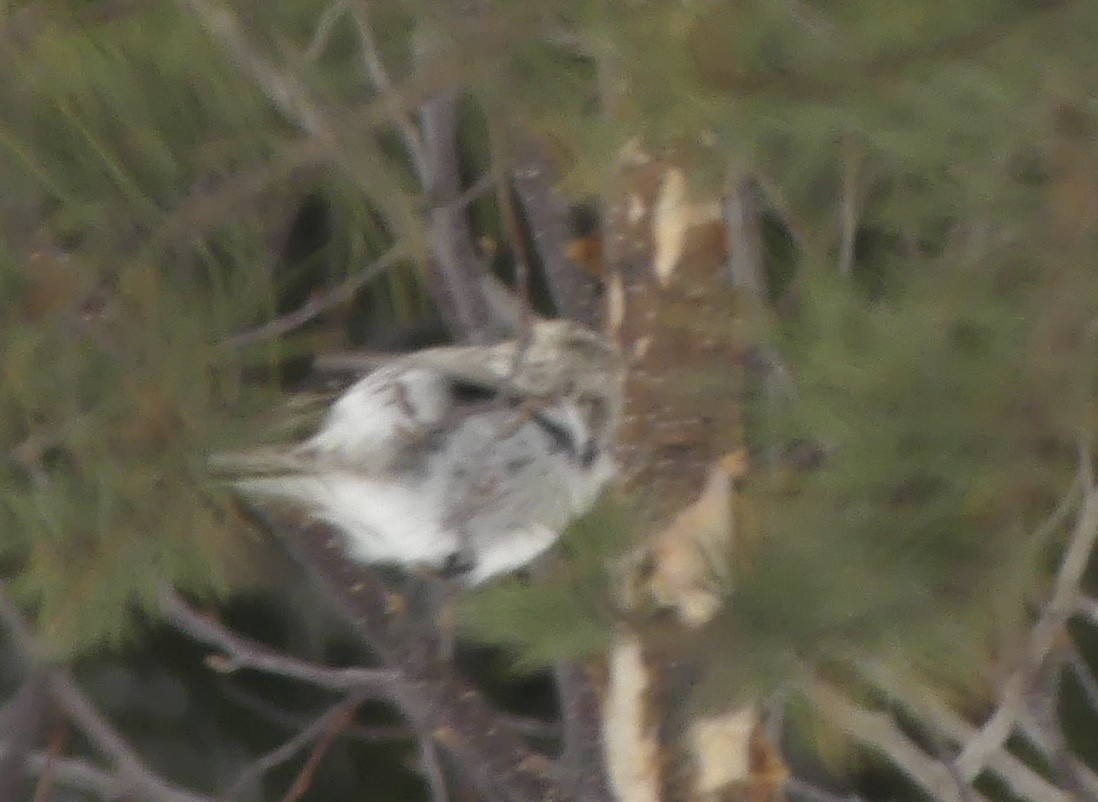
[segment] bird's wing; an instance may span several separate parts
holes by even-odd
[[[574,487],[579,475],[587,471],[570,440],[581,435],[566,427],[550,426],[535,413],[498,407],[467,416],[450,436],[436,462],[437,486],[436,494],[444,503],[441,520],[445,530],[454,532],[472,569],[463,577],[467,583],[475,584],[496,575],[521,568],[551,546],[565,527],[579,512]]]
[[[494,391],[507,387],[514,371],[517,345],[513,340],[491,346],[447,346],[425,349],[405,357],[407,364],[433,371],[449,380]]]
[[[421,436],[430,431],[452,411],[455,403],[450,380],[439,371],[413,364],[405,358],[376,370],[352,386],[336,400],[318,432],[297,450],[300,455],[330,463],[346,464],[365,471],[384,470]]]
[[[408,453],[450,413],[455,404],[452,381],[436,370],[407,364],[402,358],[377,369],[348,388],[331,405],[315,434],[300,444],[263,446],[246,451],[213,455],[208,463],[211,470],[222,475],[239,478],[303,475],[340,471],[376,475],[390,471],[407,460]],[[278,487],[277,483],[253,486],[269,488]],[[242,481],[236,484],[242,490],[250,486]]]

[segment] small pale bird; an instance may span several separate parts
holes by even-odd
[[[236,474],[233,484],[247,496],[288,500],[344,533],[348,555],[360,562],[432,567],[470,586],[523,567],[547,550],[571,521],[587,511],[616,472],[613,449],[623,405],[624,364],[617,348],[601,335],[567,320],[536,320],[525,338],[493,345],[431,348],[398,357],[360,380],[336,400],[316,434],[299,445],[215,458],[213,466]]]

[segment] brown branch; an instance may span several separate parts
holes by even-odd
[[[485,342],[497,337],[495,321],[481,287],[480,276],[485,271],[479,262],[470,226],[461,197],[457,147],[457,103],[452,96],[438,96],[424,104],[421,114],[428,174],[426,189],[433,204],[430,214],[430,239],[433,261],[428,277],[429,288],[446,326],[457,338],[476,342]]]
[[[602,738],[602,707],[589,666],[576,662],[557,663],[554,670],[559,704],[561,710],[563,747],[560,761],[563,770],[569,774],[575,797],[585,802],[614,801],[614,796],[608,785],[603,757]]]
[[[201,643],[218,648],[225,655],[208,663],[222,674],[241,669],[251,669],[307,683],[330,690],[369,692],[388,699],[395,694],[400,675],[396,672],[384,669],[358,668],[333,668],[303,661],[280,653],[236,633],[211,618],[196,611],[173,592],[164,592],[161,601],[161,610],[167,620],[173,627]]]
[[[324,758],[337,738],[349,725],[353,719],[358,702],[351,705],[344,705],[331,720],[325,722],[325,727],[322,731],[322,736],[316,743],[308,759],[296,778],[294,783],[283,798],[281,802],[296,802],[310,787],[316,772]]]
[[[38,649],[29,626],[18,608],[8,595],[5,582],[0,579],[0,621],[10,633],[13,646],[26,664],[37,667],[44,672],[50,695],[68,718],[88,741],[111,765],[124,792],[152,802],[210,802],[209,798],[172,785],[146,766],[134,750],[121,735],[87,698],[67,671],[59,667],[49,667],[40,663],[37,657]]]
[[[599,326],[600,306],[597,293],[597,282],[568,254],[568,245],[572,237],[568,206],[556,185],[557,175],[544,147],[528,139],[517,148],[514,167],[511,171],[511,182],[520,204],[557,313],[590,326]]]

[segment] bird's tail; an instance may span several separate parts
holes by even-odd
[[[312,466],[312,461],[293,451],[276,446],[270,446],[253,449],[245,452],[225,452],[211,455],[207,462],[208,470],[216,477],[233,481],[250,477],[283,476],[307,472]]]

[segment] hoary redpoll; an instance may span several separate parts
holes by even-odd
[[[523,567],[548,549],[572,520],[587,511],[616,471],[612,451],[621,414],[624,365],[616,348],[597,333],[567,321],[535,321],[526,339],[493,345],[432,348],[399,357],[352,385],[333,405],[316,435],[296,446],[216,459],[216,463],[241,475],[233,482],[245,495],[286,499],[344,533],[348,555],[365,563],[422,565],[457,573],[466,585]]]

